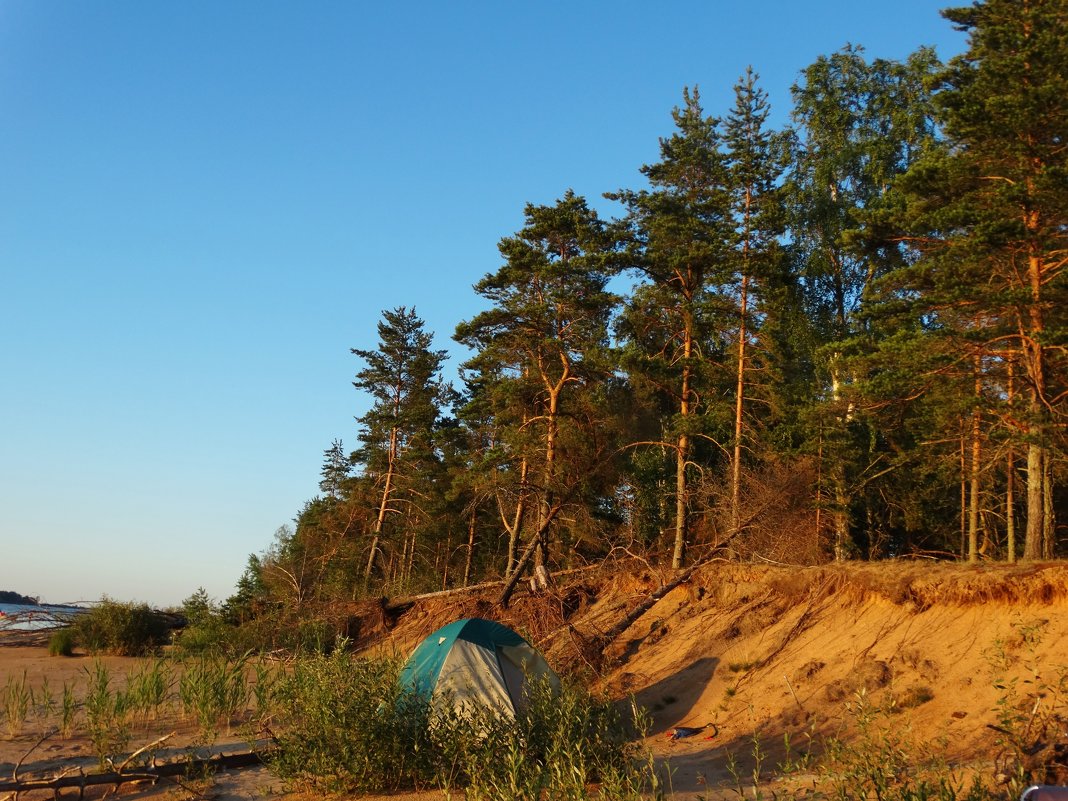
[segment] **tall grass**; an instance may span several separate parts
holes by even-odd
[[[178,683],[178,694],[185,716],[199,723],[202,733],[214,740],[221,725],[229,726],[231,722],[238,714],[246,709],[250,694],[246,675],[249,659],[249,654],[234,660],[218,654],[206,653],[182,660],[182,669]]]
[[[110,670],[103,662],[95,661],[91,669],[85,667],[88,683],[84,704],[88,735],[102,769],[107,767],[109,757],[125,749],[130,740],[130,725],[126,714],[129,706],[127,694],[121,691],[112,691]]]
[[[27,679],[25,671],[20,679],[9,675],[3,689],[3,710],[8,731],[11,736],[15,736],[21,731],[29,712],[32,701],[32,693],[27,684]]]
[[[171,663],[161,657],[145,662],[134,672],[127,675],[126,692],[131,711],[139,716],[143,725],[151,719],[158,719],[165,711],[174,681],[174,672]]]
[[[318,791],[364,792],[435,786],[447,791],[462,788],[469,799],[587,799],[591,784],[600,782],[602,797],[622,800],[655,797],[660,787],[649,763],[641,761],[633,740],[635,732],[615,705],[571,686],[556,694],[546,685],[531,686],[527,704],[513,720],[482,708],[455,710],[446,703],[441,711],[432,711],[426,700],[403,691],[398,681],[399,661],[390,659],[356,659],[338,647],[331,653],[297,660],[291,673],[280,681],[277,694],[281,749],[273,765],[281,777],[308,785]]]

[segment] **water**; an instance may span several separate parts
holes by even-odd
[[[64,625],[70,622],[72,618],[88,610],[79,607],[55,605],[28,605],[0,603],[0,633],[7,631],[25,631],[44,630]]]

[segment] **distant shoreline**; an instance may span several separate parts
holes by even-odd
[[[62,604],[26,604],[0,603],[0,635],[24,632],[44,632],[69,625],[76,616],[89,610],[85,607]]]

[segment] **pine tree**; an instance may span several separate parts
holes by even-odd
[[[926,83],[937,62],[932,51],[923,48],[903,63],[877,59],[868,64],[859,47],[848,47],[829,57],[821,57],[803,72],[804,81],[793,88],[800,137],[788,183],[792,206],[790,234],[801,268],[811,319],[823,345],[821,362],[825,378],[823,408],[819,416],[818,450],[826,460],[833,496],[834,558],[843,559],[855,551],[849,514],[855,493],[881,456],[869,450],[873,437],[858,418],[850,387],[854,380],[844,361],[846,342],[862,332],[861,304],[876,278],[901,264],[907,256],[899,244],[871,229],[862,235],[866,221],[886,200],[891,183],[932,143],[933,131]]]
[[[768,369],[773,357],[764,344],[758,321],[762,321],[785,260],[779,241],[784,225],[781,195],[777,184],[784,167],[785,140],[767,129],[767,118],[770,111],[766,93],[757,86],[757,76],[750,67],[735,87],[735,104],[723,125],[735,234],[732,258],[734,293],[737,304],[737,335],[735,341],[735,401],[731,466],[730,517],[732,531],[741,526],[741,473],[747,413],[746,395],[754,392],[750,378],[753,367]]]
[[[970,36],[968,51],[950,63],[939,98],[941,117],[952,151],[953,206],[964,218],[947,244],[968,258],[977,254],[988,259],[987,273],[1009,303],[991,311],[1011,317],[1017,330],[1018,352],[1027,388],[1027,523],[1023,558],[1040,559],[1050,544],[1052,487],[1046,479],[1058,424],[1064,420],[1063,367],[1065,312],[1068,295],[1064,267],[1068,250],[1068,150],[1068,7],[1060,0],[991,0],[942,12]]]
[[[365,367],[357,373],[354,386],[372,396],[372,407],[360,418],[359,447],[353,455],[354,462],[362,468],[364,478],[372,481],[376,489],[376,506],[364,576],[368,580],[377,561],[384,575],[387,567],[380,551],[390,515],[403,515],[407,521],[402,538],[402,551],[395,562],[396,572],[403,576],[411,576],[419,526],[432,518],[430,504],[441,490],[432,486],[435,481],[440,482],[440,460],[435,441],[440,418],[451,399],[451,388],[439,377],[446,351],[431,349],[432,337],[415,311],[404,306],[383,313],[383,319],[378,325],[379,344],[376,350],[352,349],[352,353],[365,362]]]
[[[562,505],[588,476],[590,449],[598,432],[589,427],[570,445],[565,462],[560,448],[581,416],[575,404],[582,397],[589,398],[598,384],[609,376],[607,323],[617,298],[606,290],[609,243],[604,224],[584,199],[569,192],[553,206],[526,206],[524,227],[516,235],[502,240],[499,247],[504,263],[497,272],[486,275],[474,288],[494,306],[457,327],[456,339],[477,352],[463,367],[482,381],[481,389],[503,424],[499,428],[501,450],[518,485],[512,541],[519,526],[528,523],[533,531],[526,553],[533,555],[536,581],[547,587],[551,526]],[[529,486],[536,497],[529,518],[523,512]],[[522,567],[522,556],[513,564],[509,567],[513,578]]]
[[[344,486],[351,473],[351,462],[349,456],[345,454],[342,441],[334,438],[330,447],[324,453],[324,462],[321,471],[320,490],[332,497],[340,498]]]
[[[958,362],[976,372],[971,434],[972,474],[980,470],[979,449],[989,421],[994,421],[1011,446],[1027,452],[1027,522],[1023,558],[1043,558],[1052,544],[1052,455],[1060,445],[1065,411],[1065,326],[1068,297],[1064,267],[1068,250],[1068,156],[1063,142],[1068,134],[1068,8],[1059,0],[989,0],[942,13],[969,34],[969,49],[941,72],[936,113],[946,139],[944,149],[917,163],[900,183],[901,210],[898,216],[911,244],[923,255],[914,266],[904,267],[888,277],[888,292],[923,323],[928,336],[955,341]],[[971,480],[967,533],[975,554],[978,478]],[[1011,455],[1005,481],[1007,494],[1015,481]]]
[[[606,196],[625,203],[630,231],[628,266],[646,279],[635,291],[619,331],[638,352],[630,363],[646,380],[656,384],[672,398],[676,414],[666,429],[675,453],[675,498],[673,567],[682,567],[689,536],[689,470],[694,438],[704,433],[699,416],[710,364],[706,344],[712,328],[725,329],[726,302],[714,290],[729,283],[727,257],[733,238],[728,171],[716,118],[705,116],[697,89],[683,91],[683,106],[673,110],[676,133],[660,142],[661,162],[640,168],[652,189],[639,191],[624,190]]]

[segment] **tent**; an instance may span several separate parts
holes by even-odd
[[[546,680],[554,691],[559,690],[559,680],[542,655],[519,635],[504,625],[479,618],[469,618],[456,621],[434,632],[422,641],[402,668],[400,678],[402,686],[428,699],[434,711],[442,711],[446,703],[457,709],[484,707],[512,719],[525,701],[526,684],[532,680]]]

